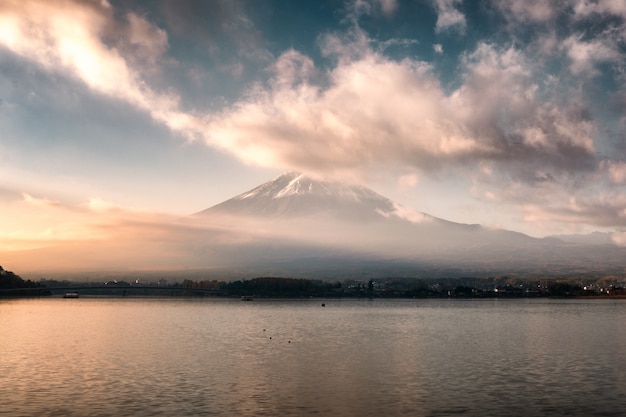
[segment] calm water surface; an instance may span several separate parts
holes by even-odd
[[[413,416],[528,416],[626,416],[626,300],[319,300],[291,301],[200,299],[46,299],[0,300],[0,415],[15,416]]]

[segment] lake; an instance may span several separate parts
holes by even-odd
[[[0,301],[0,416],[335,416],[626,416],[626,330],[626,300],[539,299],[439,300],[258,300],[147,298],[43,298]]]

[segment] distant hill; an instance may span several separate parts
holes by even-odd
[[[4,270],[2,266],[0,266],[0,290],[13,289],[32,288],[36,288],[40,286],[38,283],[34,283],[29,280],[24,280],[19,276],[10,271]]]
[[[615,243],[612,238],[612,233],[594,232],[587,234],[569,234],[555,235],[551,237],[558,239],[564,242],[585,245],[614,245]]]
[[[25,286],[25,282],[22,278],[10,271],[5,271],[1,265],[0,267],[0,289],[17,288],[22,288]]]

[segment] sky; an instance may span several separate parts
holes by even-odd
[[[405,206],[453,221],[519,231],[535,236],[600,231],[613,233],[615,243],[626,243],[626,4],[621,0],[322,0],[316,1],[160,0],[0,0],[0,251],[14,251],[85,239],[124,236],[117,225],[132,222],[165,222],[203,210],[289,171],[363,184]]]

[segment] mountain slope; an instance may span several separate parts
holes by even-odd
[[[298,173],[286,173],[273,180],[241,194],[197,214],[201,216],[220,214],[288,219],[314,215],[328,214],[346,219],[373,220],[393,216],[397,214],[397,206],[390,200],[365,187],[346,185],[338,182],[320,181]]]
[[[306,244],[313,244],[328,248],[333,247],[365,252],[371,256],[408,258],[423,257],[439,257],[474,259],[478,258],[511,258],[513,250],[520,254],[530,251],[545,253],[545,246],[554,247],[563,243],[555,239],[546,240],[536,239],[520,233],[503,230],[491,230],[478,225],[459,224],[434,217],[424,213],[407,209],[365,187],[348,185],[339,182],[319,181],[298,173],[288,173],[197,214],[194,217],[208,219],[226,216],[231,224],[242,224],[253,219],[252,223],[246,223],[249,230],[271,230],[275,234],[266,238],[286,238]]]
[[[115,225],[115,230],[125,227],[124,239],[111,238],[64,242],[58,245],[22,251],[0,252],[0,257],[14,269],[37,271],[65,270],[69,258],[74,271],[146,270],[203,271],[223,277],[245,277],[265,275],[318,278],[433,277],[515,275],[533,276],[624,275],[626,250],[616,245],[590,245],[552,238],[536,239],[517,232],[490,229],[477,225],[459,224],[407,209],[366,188],[329,181],[319,181],[300,174],[287,174],[190,217],[169,222],[128,222]]]

